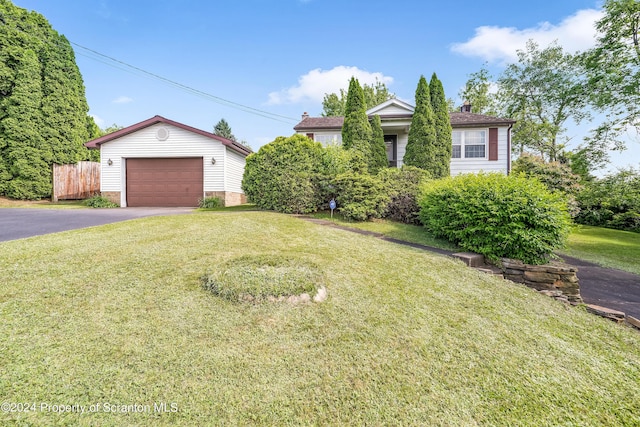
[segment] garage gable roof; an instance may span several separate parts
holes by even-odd
[[[90,141],[84,144],[87,148],[94,149],[98,149],[103,144],[129,134],[159,123],[163,123],[183,129],[220,142],[230,149],[245,157],[253,152],[251,149],[241,144],[225,138],[175,121],[157,115],[149,119],[108,134],[96,139]]]

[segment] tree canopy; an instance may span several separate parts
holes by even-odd
[[[605,0],[603,7],[604,15],[595,25],[600,34],[596,47],[586,54],[586,63],[589,74],[589,90],[593,104],[601,111],[607,113],[608,119],[597,128],[589,141],[594,149],[605,152],[608,148],[623,149],[625,145],[621,138],[627,129],[632,128],[640,131],[640,3],[636,0]]]
[[[390,92],[384,83],[376,81],[376,83],[371,85],[365,84],[362,86],[365,111],[390,99],[395,98],[395,94]],[[335,93],[325,94],[322,104],[323,105],[322,117],[338,116],[345,116],[346,107],[348,92],[341,88],[339,95]]]
[[[221,118],[215,126],[214,129],[214,134],[225,138],[236,142],[236,137],[235,137],[229,124],[224,118]]]
[[[49,196],[51,192],[51,165],[70,163],[91,158],[91,154],[83,145],[89,138],[91,132],[95,133],[95,124],[88,114],[83,82],[71,47],[67,39],[56,32],[42,15],[14,6],[10,1],[0,0],[0,194],[13,198],[36,199]]]

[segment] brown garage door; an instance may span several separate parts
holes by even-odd
[[[126,188],[127,206],[134,207],[189,207],[198,205],[198,200],[203,194],[203,158],[140,158],[140,159],[126,159]]]

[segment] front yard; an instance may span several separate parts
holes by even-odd
[[[342,425],[640,425],[640,333],[547,298],[523,287],[473,271],[450,259],[274,213],[254,212],[200,212],[189,215],[154,217],[0,244],[0,355],[0,401],[16,404],[15,411],[0,411],[0,424],[51,425]],[[276,254],[312,263],[324,272],[329,295],[325,302],[294,305],[283,303],[232,303],[203,290],[198,278],[237,256]],[[76,405],[96,409],[92,413],[63,412],[52,405]],[[18,412],[18,403],[36,403],[35,411]]]

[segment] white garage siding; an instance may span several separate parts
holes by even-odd
[[[227,148],[226,171],[225,175],[227,176],[226,189],[229,192],[242,193],[242,189],[241,187],[245,164],[245,158],[239,154]]]
[[[164,123],[158,123],[129,134],[125,135],[101,145],[101,192],[124,192],[126,179],[125,172],[125,166],[126,158],[195,157],[203,157],[203,164],[204,186],[203,191],[225,191],[225,146],[204,136]],[[160,128],[167,128],[169,134],[167,139],[163,141],[157,138],[157,133]],[[126,195],[122,193],[122,201],[126,200]],[[211,158],[215,158],[215,164],[212,164]],[[112,165],[108,164],[111,159]]]

